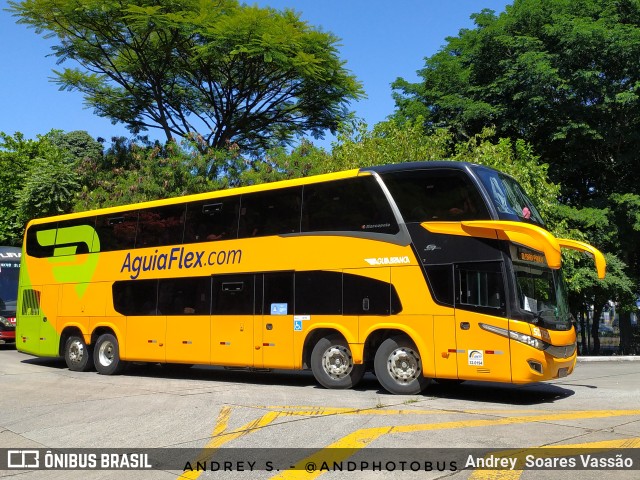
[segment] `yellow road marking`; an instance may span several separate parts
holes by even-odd
[[[281,480],[305,479],[307,480],[315,478],[326,471],[319,471],[307,472],[305,468],[307,464],[313,463],[318,466],[325,462],[329,464],[338,463],[345,460],[361,449],[367,446],[382,436],[387,434],[449,429],[477,427],[518,424],[522,423],[599,418],[603,418],[633,415],[640,415],[640,410],[615,410],[613,411],[584,411],[515,417],[487,420],[472,420],[426,424],[420,424],[397,426],[375,427],[357,430],[310,456],[298,462],[295,469],[285,471],[273,478]]]
[[[257,406],[253,408],[273,410],[278,410],[289,415],[310,416],[349,415],[379,415],[383,416],[390,415],[422,415],[467,414],[499,415],[506,414],[510,415],[517,414],[536,413],[540,410],[458,410],[415,410],[375,408],[360,409],[305,406]]]
[[[225,444],[240,437],[247,435],[271,423],[282,415],[280,412],[269,412],[261,417],[242,426],[232,432],[226,433],[231,410],[230,406],[224,406],[221,410],[212,433],[210,441],[203,448],[200,454],[192,464],[205,461],[210,460],[212,451],[219,448]],[[185,472],[178,478],[193,480],[197,479],[203,471],[194,470]]]

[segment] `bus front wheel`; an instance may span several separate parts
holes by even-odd
[[[365,372],[364,365],[357,365],[353,363],[353,358],[347,342],[339,335],[330,335],[320,339],[314,346],[311,356],[311,368],[315,378],[323,386],[330,389],[346,389],[355,386],[362,378]]]
[[[121,372],[125,365],[125,363],[120,359],[118,342],[115,336],[111,334],[101,334],[95,344],[94,353],[94,361],[97,372],[104,375],[113,375]]]
[[[422,363],[417,349],[411,340],[403,336],[395,336],[385,339],[375,353],[374,366],[376,377],[383,388],[392,394],[418,394],[427,387],[429,380],[423,376]]]
[[[65,344],[65,361],[69,370],[74,371],[85,372],[90,370],[93,368],[92,357],[92,352],[89,346],[85,342],[82,336],[72,335],[67,340]]]

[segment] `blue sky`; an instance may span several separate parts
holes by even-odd
[[[470,15],[486,8],[502,13],[511,0],[355,0],[261,0],[253,3],[278,9],[290,8],[301,14],[302,19],[315,26],[332,33],[341,39],[340,53],[348,68],[363,84],[367,98],[351,105],[352,109],[371,126],[383,120],[393,112],[394,106],[390,84],[399,76],[413,82],[418,79],[416,72],[424,66],[424,59],[438,51],[446,42],[446,36],[455,36],[461,28],[473,27]],[[77,92],[60,91],[57,86],[49,80],[53,69],[61,69],[65,65],[57,66],[55,58],[48,56],[53,40],[47,40],[25,26],[16,24],[14,17],[4,10],[8,5],[6,0],[0,0],[0,66],[0,131],[10,134],[21,131],[28,139],[56,128],[64,131],[85,130],[94,137],[130,136],[123,125],[112,125],[108,119],[98,117],[84,107],[82,96]],[[148,134],[152,139],[162,137],[151,129]]]

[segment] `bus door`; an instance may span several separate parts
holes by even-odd
[[[456,345],[456,317],[453,315],[433,315],[433,337],[435,374],[437,378],[446,378],[453,379],[458,378],[458,355]]]
[[[256,311],[256,333],[260,333],[256,336],[256,350],[255,367],[260,368],[277,368],[290,369],[294,367],[294,272],[277,272],[262,274],[262,282],[258,278],[256,284],[258,288],[262,284],[262,308]],[[260,295],[256,295],[257,300]]]
[[[57,356],[59,352],[59,337],[56,330],[56,324],[59,289],[59,285],[45,285],[22,289],[22,297],[18,322],[16,332],[16,342],[20,342],[20,350],[29,353],[46,356]]]
[[[455,313],[458,372],[459,379],[472,380],[511,381],[509,338],[493,332],[491,328],[497,328],[504,332],[508,331],[508,320],[506,316],[506,302],[503,267],[501,262],[479,262],[475,263],[456,264],[455,269],[456,292],[455,297],[456,306]]]
[[[202,277],[165,279],[160,280],[158,292],[158,304],[160,312],[166,315],[166,362],[195,364],[194,363],[206,364],[210,363],[211,345],[211,325],[210,314],[211,292],[211,276]]]
[[[125,296],[128,302],[122,310],[127,314],[126,353],[127,360],[150,362],[166,362],[166,316],[160,309],[158,303],[158,280],[139,280],[134,282],[126,282],[125,287],[132,288]]]
[[[254,338],[254,326],[255,318],[262,318],[256,313],[254,317],[255,304],[261,302],[262,286],[256,287],[256,278],[262,279],[262,275],[246,274],[234,274],[232,275],[216,275],[212,277],[211,298],[211,315],[210,319],[211,331],[211,365],[242,367],[253,367],[255,363],[254,356],[258,352]]]

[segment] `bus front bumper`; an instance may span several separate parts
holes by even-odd
[[[512,379],[513,383],[528,383],[551,380],[565,377],[571,374],[574,370],[576,364],[577,354],[576,344],[559,347],[553,346],[547,351],[540,350],[512,341]]]
[[[15,343],[15,330],[0,330],[0,344],[13,343]]]

